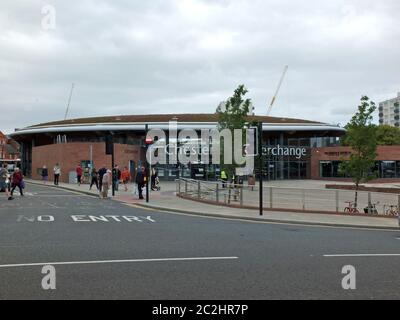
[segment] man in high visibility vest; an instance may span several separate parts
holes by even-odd
[[[222,187],[225,188],[226,188],[226,184],[228,180],[228,177],[224,169],[223,171],[222,169],[221,173]]]

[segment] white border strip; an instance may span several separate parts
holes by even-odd
[[[170,258],[148,259],[139,259],[117,260],[111,260],[89,261],[62,262],[52,262],[36,263],[14,264],[0,265],[0,268],[6,268],[27,267],[40,266],[51,265],[53,266],[58,265],[78,265],[101,264],[110,264],[125,263],[148,262],[158,262],[181,261],[194,261],[217,260],[229,260],[240,259],[237,257],[195,257],[193,258]]]

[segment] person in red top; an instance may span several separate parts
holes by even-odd
[[[124,168],[121,175],[122,180],[124,185],[125,191],[126,193],[128,190],[127,184],[130,182],[131,178],[131,175],[127,167],[124,167]]]
[[[13,195],[13,193],[18,186],[20,193],[21,196],[25,196],[23,194],[23,176],[19,168],[16,168],[15,171],[12,176],[12,183],[11,198]]]
[[[82,185],[81,184],[81,183],[83,172],[81,165],[78,165],[78,167],[76,169],[77,178],[78,186]]]

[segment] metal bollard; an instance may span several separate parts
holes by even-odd
[[[270,187],[270,207],[272,210],[273,206],[273,189],[274,188]]]
[[[217,181],[216,186],[216,202],[219,203],[219,184]]]
[[[202,198],[201,197],[201,185],[199,180],[198,182],[198,199]]]
[[[398,215],[398,224],[400,228],[400,210],[399,212],[400,208],[400,195],[398,195],[398,205],[397,209]]]
[[[336,213],[340,212],[339,211],[339,190],[336,190],[335,192],[336,208]]]
[[[303,188],[302,193],[302,203],[303,211],[305,211],[306,207],[305,201],[306,195],[305,196],[305,191]]]
[[[368,192],[368,214],[370,214],[373,212],[371,211],[372,207],[371,209],[372,205],[371,194],[372,193]]]
[[[240,206],[243,206],[243,188],[242,186],[239,190],[240,194]]]

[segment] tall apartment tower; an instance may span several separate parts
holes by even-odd
[[[388,125],[393,126],[400,127],[400,92],[399,92],[397,97],[383,102],[379,103],[379,124],[382,125]]]

